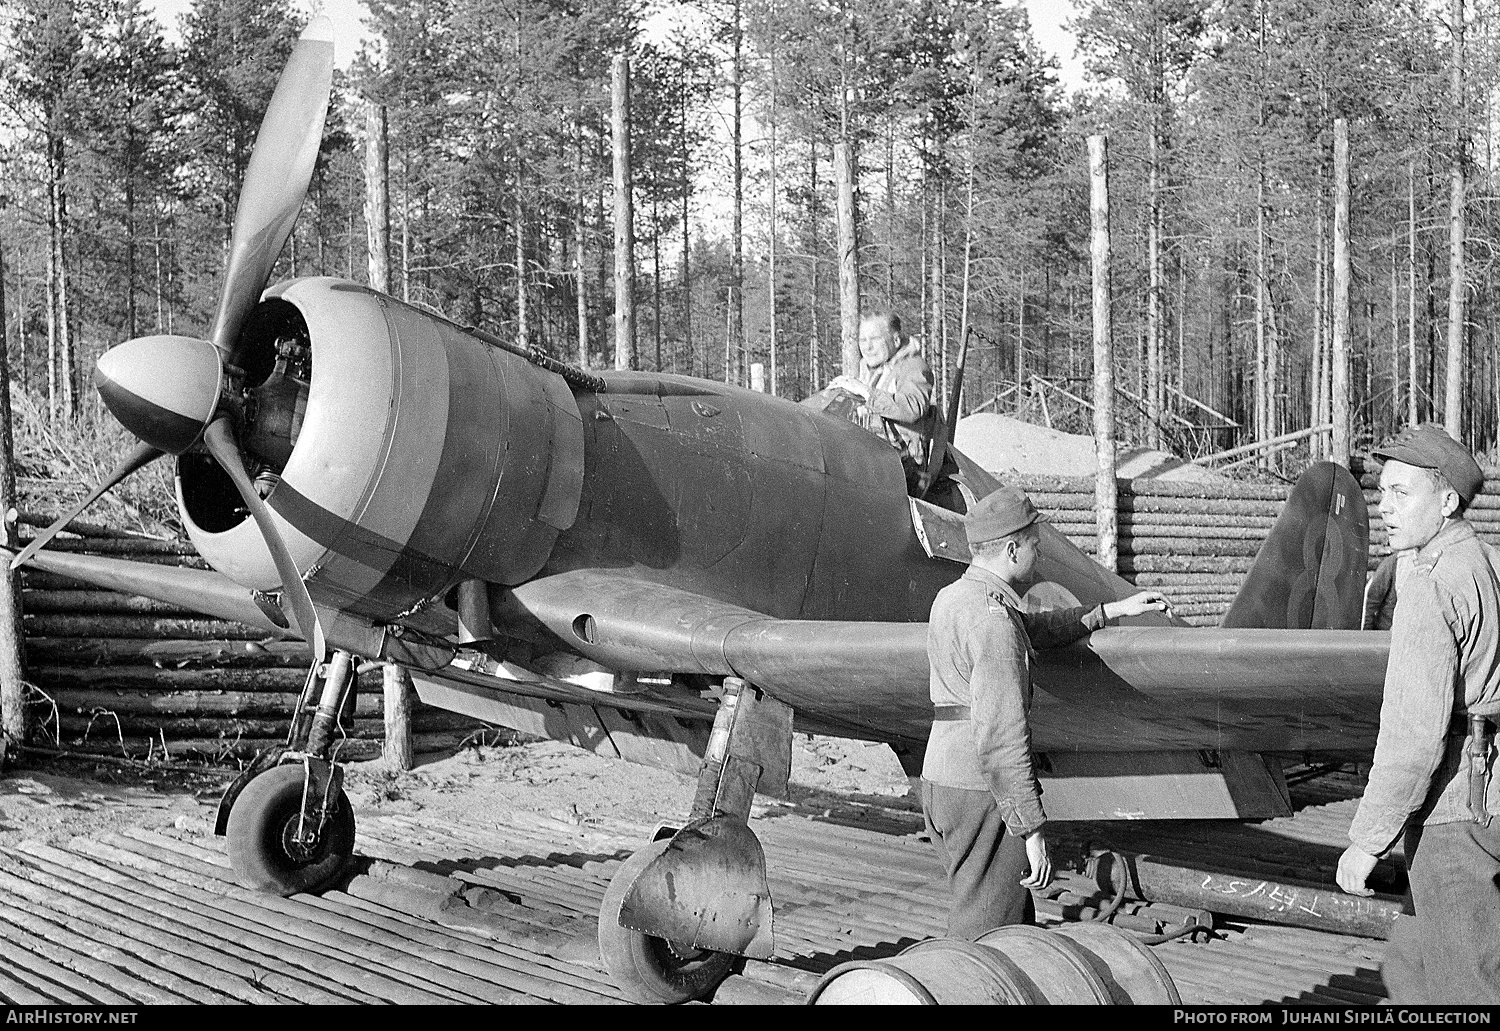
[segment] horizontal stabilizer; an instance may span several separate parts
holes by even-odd
[[[1359,629],[1361,625],[1369,536],[1366,504],[1359,484],[1345,467],[1323,461],[1309,467],[1299,479],[1221,624],[1225,628],[1307,629]]]

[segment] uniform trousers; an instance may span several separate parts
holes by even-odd
[[[948,874],[951,901],[948,926],[948,935],[972,940],[999,926],[1035,923],[1034,905],[1030,891],[1018,883],[1028,875],[1029,863],[1023,838],[1008,831],[990,792],[936,785],[924,779],[922,797],[929,833]]]
[[[1397,921],[1381,969],[1390,1001],[1403,1004],[1500,1004],[1500,818],[1496,818],[1487,829],[1471,821],[1408,827],[1405,839],[1411,903],[1416,915],[1404,915]]]

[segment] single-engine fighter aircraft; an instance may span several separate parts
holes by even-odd
[[[406,665],[423,701],[498,724],[572,741],[599,753],[697,773],[698,793],[684,824],[643,847],[615,876],[600,912],[600,951],[618,984],[639,1000],[680,1001],[711,992],[737,955],[770,955],[773,917],[762,849],[746,822],[754,793],[785,794],[794,729],[886,742],[915,773],[930,724],[924,624],[935,592],[961,574],[967,559],[961,509],[999,484],[952,447],[940,505],[908,496],[898,453],[864,429],[809,406],[690,376],[580,370],[349,282],[317,277],[264,286],[302,203],[318,149],[331,81],[331,30],[314,18],[277,85],[246,175],[216,318],[207,337],[153,336],[123,343],[101,357],[94,382],[112,412],[142,442],[106,482],[27,547],[14,561],[305,639],[311,668],[286,747],[259,756],[224,796],[218,826],[240,879],[270,893],[317,891],[335,881],[353,852],[354,823],[332,743],[352,685],[351,656]],[[1277,755],[1371,750],[1389,634],[1358,631],[1367,537],[1362,495],[1348,472],[1323,464],[1301,480],[1222,628],[1198,629],[1157,613],[1044,656],[1031,722],[1051,816],[1061,819],[1260,817],[1288,811]],[[86,503],[147,461],[174,454],[181,519],[211,571],[40,551]],[[1135,590],[1044,525],[1041,560],[1027,603],[1043,607],[1121,599]]]

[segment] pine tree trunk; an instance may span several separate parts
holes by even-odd
[[[1419,420],[1418,404],[1417,289],[1417,224],[1416,219],[1415,158],[1408,163],[1408,270],[1407,425],[1416,426]]]
[[[583,187],[582,127],[575,124],[575,149],[574,166],[575,192],[573,216],[574,258],[576,289],[576,324],[577,358],[580,368],[586,368],[590,365],[587,290],[586,215]]]
[[[1451,437],[1462,441],[1464,339],[1466,294],[1465,289],[1465,167],[1466,161],[1465,68],[1464,0],[1451,0],[1449,21],[1452,34],[1452,52],[1450,100],[1454,122],[1453,152],[1451,156],[1450,231],[1448,326],[1444,426]]]
[[[769,260],[768,264],[769,342],[769,391],[775,397],[779,392],[778,343],[778,195],[777,76],[777,55],[773,46],[770,55],[769,182]]]
[[[730,330],[727,343],[726,382],[743,384],[742,363],[746,360],[744,327],[743,200],[742,105],[743,82],[741,0],[733,0],[732,109],[733,240],[730,301]]]
[[[809,345],[809,392],[816,392],[822,388],[820,332],[820,286],[818,210],[817,140],[809,140],[809,156],[808,231],[811,273],[809,278],[811,325]]]
[[[24,708],[24,667],[22,661],[22,635],[19,576],[11,571],[9,562],[0,562],[0,771],[5,767],[9,750],[23,744],[25,731]],[[0,247],[0,538],[8,548],[15,549],[19,546],[13,522],[3,517],[17,505],[10,395],[9,352],[5,328],[5,276],[2,247]]]
[[[1333,235],[1333,329],[1330,353],[1331,368],[1330,412],[1333,425],[1330,460],[1340,465],[1348,466],[1352,445],[1352,434],[1349,383],[1350,264],[1349,231],[1349,150],[1347,121],[1337,118],[1334,123],[1334,173],[1335,205]]]
[[[854,188],[855,160],[852,145],[845,139],[834,144],[834,162],[837,184],[841,349],[841,370],[844,375],[858,375],[860,368],[859,330],[860,302],[859,265]]]
[[[633,290],[635,277],[629,101],[630,90],[628,61],[624,55],[616,55],[612,67],[614,200],[615,286],[616,300],[615,323],[615,369],[630,370],[637,368]]]
[[[1109,217],[1108,155],[1107,138],[1100,134],[1088,138],[1091,193],[1091,254],[1093,295],[1094,411],[1093,415],[1096,457],[1095,499],[1097,544],[1096,561],[1113,573],[1117,567],[1117,487],[1115,478],[1114,399],[1111,292],[1111,249]]]
[[[693,344],[693,314],[690,266],[690,222],[689,201],[691,184],[690,169],[690,152],[686,129],[688,117],[687,106],[687,77],[684,71],[679,92],[678,148],[683,176],[681,187],[682,259],[681,286],[682,296],[683,337],[688,359],[689,373],[695,370],[695,362]]]
[[[1267,287],[1267,270],[1265,208],[1265,172],[1263,164],[1259,171],[1257,190],[1256,231],[1255,356],[1254,407],[1254,440],[1263,441],[1270,438],[1266,333]],[[1257,465],[1264,470],[1269,467],[1268,453],[1263,451],[1257,454]]]
[[[366,186],[365,211],[367,230],[369,286],[382,293],[390,293],[389,251],[390,229],[388,135],[386,107],[372,103],[367,105],[366,120],[365,182]]]
[[[1161,110],[1159,101],[1154,101],[1152,109],[1148,145],[1148,266],[1146,390],[1148,425],[1146,440],[1151,447],[1159,449],[1163,446],[1161,427],[1163,415],[1163,392],[1161,295],[1162,288],[1161,249],[1162,221],[1160,183]]]

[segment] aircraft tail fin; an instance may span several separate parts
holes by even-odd
[[[1344,467],[1325,462],[1310,465],[1297,482],[1271,532],[1262,545],[1245,580],[1221,623],[1224,628],[1316,629],[1360,629],[1362,618],[1369,535],[1366,504],[1358,482]]]

